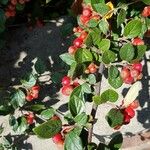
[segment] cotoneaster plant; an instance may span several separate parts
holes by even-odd
[[[0,106],[0,115],[9,115],[9,123],[15,133],[29,135],[34,134],[43,139],[51,139],[60,149],[69,150],[101,150],[105,149],[112,150],[121,148],[123,137],[121,133],[118,134],[111,139],[109,143],[93,143],[92,138],[94,125],[97,119],[101,120],[101,116],[95,118],[98,106],[106,103],[113,107],[108,112],[106,116],[106,120],[111,128],[115,131],[132,122],[139,104],[137,98],[141,89],[141,84],[139,80],[142,78],[142,74],[143,64],[142,59],[147,49],[147,45],[144,41],[144,36],[149,35],[150,27],[150,15],[149,10],[150,0],[143,0],[131,1],[128,3],[123,0],[119,1],[91,0],[84,0],[82,6],[83,8],[81,13],[77,18],[78,26],[73,28],[73,37],[75,37],[70,45],[67,52],[59,56],[69,67],[68,73],[60,80],[61,86],[60,92],[68,101],[68,112],[63,114],[56,108],[46,106],[45,103],[40,101],[40,97],[43,83],[41,83],[39,78],[45,73],[45,67],[42,61],[38,59],[35,64],[33,72],[28,74],[20,80],[20,85],[12,87],[12,89],[7,91],[5,103]],[[121,88],[123,84],[124,87],[131,85],[126,96],[120,99],[116,89]],[[105,72],[106,82],[110,88],[104,90],[101,87]],[[86,103],[90,103],[92,106],[91,112],[86,113]],[[4,149],[7,144],[1,144],[0,146]],[[15,1],[10,1],[12,6]],[[134,7],[138,5],[138,10]],[[54,77],[52,73],[52,81]],[[58,75],[55,79],[58,80]],[[116,105],[116,102],[121,105]],[[22,1],[18,1],[17,2],[22,3]]]

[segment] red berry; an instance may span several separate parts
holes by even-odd
[[[8,7],[9,10],[15,10],[15,6],[11,4],[9,4]]]
[[[137,45],[144,45],[144,41],[140,38],[136,37],[138,38],[135,38],[133,39],[132,44],[136,46]]]
[[[29,124],[33,124],[35,116],[34,118],[34,114],[30,112],[27,116],[26,114],[27,123]]]
[[[132,84],[134,82],[134,78],[130,76],[128,77],[123,80],[124,82],[124,83],[128,84]]]
[[[90,73],[96,73],[97,71],[97,66],[93,63],[91,63],[88,67]]]
[[[53,142],[56,144],[62,143],[63,139],[63,135],[62,137],[61,133],[56,134],[54,137],[52,137]]]
[[[124,124],[129,124],[130,122],[131,117],[129,115],[125,114],[124,117]]]
[[[132,64],[132,67],[137,70],[141,72],[142,72],[142,64],[140,63],[136,63]]]
[[[17,4],[17,0],[11,0],[11,4],[16,5]]]
[[[140,74],[140,72],[139,71],[135,69],[131,69],[130,71],[131,77],[132,77],[137,79]]]
[[[61,82],[63,86],[68,85],[70,85],[71,81],[71,78],[69,76],[65,76],[62,78],[62,82]]]
[[[40,86],[38,85],[36,85],[32,87],[31,90],[35,90],[39,91],[40,90]]]
[[[71,85],[66,85],[68,86],[63,86],[61,90],[63,95],[68,96],[72,93],[73,90],[73,86]]]
[[[87,37],[88,33],[84,31],[82,32],[81,33],[79,38],[82,38],[80,39],[85,40]]]
[[[44,26],[44,22],[42,20],[38,19],[37,18],[36,25],[36,26],[40,28]]]
[[[134,100],[129,106],[130,107],[133,109],[137,109],[140,105],[138,100]]]
[[[73,42],[73,45],[78,48],[80,48],[82,46],[83,42],[84,41],[80,38],[76,38]]]
[[[146,17],[150,16],[150,6],[146,6],[143,11],[141,15],[144,17]]]
[[[120,74],[123,80],[124,79],[125,79],[129,77],[130,75],[130,70],[128,68],[124,67],[121,71],[121,74]]]
[[[90,8],[84,8],[82,14],[83,16],[87,17],[91,17],[92,13],[92,12]]]
[[[27,101],[32,101],[34,99],[32,95],[27,95],[26,98]]]
[[[126,109],[125,107],[124,113],[126,116],[126,114],[132,118],[135,116],[135,111],[133,109],[133,107],[132,109],[129,105]]]
[[[78,48],[74,46],[70,46],[68,50],[69,54],[75,54],[75,52],[76,52]]]
[[[81,15],[80,16],[80,21],[83,25],[87,24],[90,19],[91,18]]]

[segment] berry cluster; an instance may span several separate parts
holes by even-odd
[[[78,82],[79,81],[74,80],[76,81],[72,81],[70,77],[69,76],[65,76],[62,78],[62,82],[61,83],[63,86],[61,90],[62,94],[66,96],[69,96],[72,92],[74,88],[80,85]]]
[[[121,72],[121,76],[124,82],[124,83],[129,84],[131,84],[138,80],[140,80],[142,77],[142,64],[140,63],[135,63],[131,65],[128,65],[122,68]]]
[[[97,72],[98,68],[98,66],[96,64],[92,63],[87,67],[87,69],[85,71],[86,74],[91,74],[89,73],[93,74]]]
[[[83,9],[82,14],[81,14],[79,19],[80,19],[81,24],[86,26],[87,23],[92,19],[99,20],[100,19],[100,15],[93,11],[91,7],[92,6],[85,6]]]
[[[31,112],[29,112],[29,113],[25,115],[26,119],[28,124],[30,125],[34,123],[34,119],[35,117],[33,113]]]
[[[146,6],[142,12],[142,16],[145,17],[149,17],[150,15],[150,6]]]
[[[40,86],[38,85],[33,86],[31,89],[30,88],[27,92],[26,100],[28,101],[31,101],[38,98],[40,89]]]
[[[88,32],[87,32],[80,27],[76,27],[73,29],[74,33],[78,33],[79,34],[79,38],[78,36],[73,42],[73,45],[69,47],[68,52],[71,54],[76,54],[74,53],[78,50],[77,49],[82,47],[84,42],[88,35]]]
[[[135,110],[133,109],[137,109],[139,106],[139,101],[138,100],[134,100],[128,107],[121,109],[121,113],[122,113],[124,117],[122,125],[117,125],[114,129],[116,130],[121,129],[119,128],[123,125],[129,124],[131,119],[135,116]]]
[[[31,1],[29,0],[10,0],[10,1],[7,7],[5,12],[5,16],[8,18],[13,17],[16,15],[16,5],[19,4],[23,4],[21,5],[26,4],[24,3]]]

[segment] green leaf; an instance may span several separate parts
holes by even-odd
[[[109,5],[108,7],[105,3],[101,3],[99,2],[95,4],[92,4],[92,8],[102,16],[106,15],[109,11],[110,10]]]
[[[91,37],[92,41],[92,44],[97,45],[98,45],[98,44],[101,40],[101,30],[100,32],[99,28],[93,28],[91,32],[89,33]],[[92,46],[92,45],[91,44],[91,46]]]
[[[77,134],[74,130],[70,132],[66,135],[65,142],[64,150],[83,150],[83,146],[82,141],[78,134]]]
[[[89,81],[89,84],[95,84],[96,82],[96,76],[93,74],[89,74],[87,80],[88,83]]]
[[[22,77],[24,78],[20,80],[20,81],[24,87],[25,85],[26,88],[30,88],[36,84],[37,77],[31,73],[28,73],[24,75],[26,76]]]
[[[87,146],[87,150],[96,150],[97,146],[96,144],[92,142],[93,143],[89,143]]]
[[[17,90],[11,95],[10,99],[11,97],[11,103],[14,108],[18,108],[19,106],[22,107],[25,103],[26,102],[25,99],[25,95],[21,90]]]
[[[45,72],[46,68],[46,67],[43,61],[39,58],[38,58],[34,66],[37,73],[42,74]]]
[[[142,0],[142,3],[143,1],[146,5],[150,5],[150,0]]]
[[[93,42],[92,36],[93,34],[93,32],[90,32],[87,37],[85,41],[86,46],[88,47],[92,46]]]
[[[123,137],[121,133],[117,133],[111,140],[108,146],[109,146],[111,150],[119,150],[121,148],[123,141]]]
[[[121,112],[121,110],[114,108],[112,109],[108,112],[108,113],[106,117],[107,123],[108,121],[109,126],[113,128],[119,125],[122,125],[124,117],[124,116]]]
[[[1,124],[0,127],[0,136],[4,130],[4,128]]]
[[[84,83],[80,86],[82,86],[82,91],[85,93],[89,94],[93,91],[91,91],[91,87],[88,83]]]
[[[80,113],[82,114],[76,116],[74,119],[74,120],[78,125],[85,126],[88,121],[89,118],[87,114],[86,116],[86,113],[82,112],[84,113]]]
[[[23,4],[17,3],[16,5],[16,9],[19,11],[21,11],[25,8],[25,4]]]
[[[62,125],[62,124],[60,120],[50,120],[48,121],[43,123],[33,129],[33,131],[38,137],[46,139],[49,138],[53,137],[55,135],[61,131]]]
[[[97,26],[98,25],[98,21],[94,19],[91,19],[87,24],[88,27],[93,28]]]
[[[27,128],[28,130],[28,126],[27,121],[25,117],[20,117],[16,119],[14,116],[10,116],[9,121],[10,126],[12,126],[13,130],[14,131],[20,134],[23,134],[26,130]]]
[[[146,50],[147,50],[147,46],[145,45],[141,45],[137,46],[137,55],[136,60],[141,60],[145,54]]]
[[[0,25],[3,26],[5,25],[6,19],[4,10],[0,9]]]
[[[99,147],[95,150],[111,150],[108,146],[108,145],[103,144],[105,143],[101,143],[97,146]]]
[[[122,86],[123,82],[121,77],[119,76],[116,78],[109,78],[108,81],[111,86],[116,89]]]
[[[117,101],[119,96],[117,92],[111,89],[109,89],[105,91],[101,94],[101,101],[107,102],[105,101],[116,102]]]
[[[73,56],[74,55],[72,55],[68,53],[63,53],[65,54],[61,54],[60,57],[66,64],[71,65],[75,62],[75,60]]]
[[[121,48],[119,53],[122,60],[125,60],[129,62],[134,58],[135,53],[133,45],[132,45],[129,43],[126,44],[122,46],[124,47]]]
[[[142,22],[139,20],[132,20],[129,22],[128,23],[125,27],[124,31],[124,35],[129,38],[133,38],[138,36],[139,35],[140,35],[142,28]]]
[[[108,70],[109,77],[112,78],[117,78],[119,75],[119,69],[118,71],[117,67],[113,66],[111,66]]]
[[[40,104],[33,104],[35,105],[26,106],[26,110],[28,110],[36,112],[46,109],[46,107],[44,105]]]
[[[53,115],[54,117],[55,111],[53,108],[48,108],[50,109],[47,109],[41,112],[41,114],[40,114],[42,118],[46,119],[50,119]]]
[[[96,95],[92,97],[93,102],[97,105],[99,105],[105,103],[107,101],[102,101],[102,100],[100,95]]]
[[[109,29],[109,25],[107,21],[108,20],[101,19],[99,23],[99,27],[101,31],[105,34],[107,34],[107,33]]]
[[[14,109],[12,106],[4,105],[0,105],[0,115],[4,116],[9,114],[12,113],[13,113]]]
[[[98,44],[98,48],[104,52],[107,50],[109,50],[110,46],[110,40],[108,39],[102,39],[100,43]]]
[[[77,87],[76,87],[71,94],[70,99],[68,104],[70,112],[71,112],[72,116],[74,116],[74,117],[82,113],[83,112],[84,112],[85,103],[84,98],[84,94],[82,89],[82,85],[81,85]]]
[[[90,50],[86,49],[78,49],[78,50],[75,54],[75,60],[79,63],[87,62],[91,62],[93,59],[92,52],[91,54]]]
[[[7,4],[9,0],[0,0],[0,3],[4,5],[6,5]]]
[[[109,50],[108,50],[104,52],[102,56],[102,61],[106,64],[108,64],[115,61],[116,59],[116,54],[113,52]]]
[[[120,9],[120,11],[117,17],[117,28],[125,21],[126,17],[126,10],[122,9]]]

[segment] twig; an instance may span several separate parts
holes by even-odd
[[[92,124],[88,131],[88,143],[91,143],[92,142],[92,138],[93,130],[94,122],[97,110],[98,107],[94,102],[92,108],[91,113],[91,117],[92,115],[93,120]],[[96,94],[99,95],[101,90],[101,86],[102,76],[104,68],[104,64],[102,63],[101,63],[99,68],[99,72],[101,75],[101,81],[99,81],[95,87],[96,89]]]

